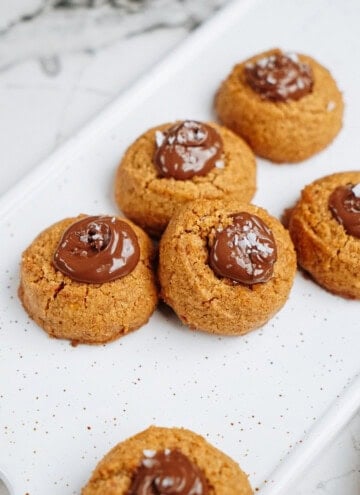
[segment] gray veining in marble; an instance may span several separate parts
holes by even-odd
[[[132,36],[162,27],[183,27],[190,31],[227,1],[225,0],[61,0],[27,0],[21,10],[19,2],[14,2],[9,10],[0,7],[0,31],[1,38],[0,49],[0,72],[34,57],[38,58],[43,69],[50,77],[60,72],[61,64],[59,60],[64,53],[85,52],[89,53],[105,48],[119,39]]]

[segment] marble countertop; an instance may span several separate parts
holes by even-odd
[[[189,32],[224,4],[225,0],[19,0],[3,0],[0,4],[0,124],[2,131],[0,135],[0,146],[3,164],[0,170],[0,194],[4,193],[62,142],[93,117],[107,104],[171,49],[187,36]],[[295,495],[325,494],[330,495],[354,495],[360,493],[360,413],[358,413],[338,437],[303,476],[291,492]],[[5,488],[0,486],[0,495],[7,494]]]

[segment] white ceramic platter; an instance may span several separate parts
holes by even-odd
[[[27,317],[17,298],[18,268],[21,253],[38,232],[58,219],[84,212],[92,214],[117,212],[112,193],[114,171],[123,152],[136,136],[152,125],[181,118],[212,119],[212,100],[217,87],[235,62],[274,46],[310,54],[330,68],[344,93],[346,101],[345,126],[334,144],[317,156],[302,164],[278,166],[259,160],[257,203],[277,215],[294,202],[303,186],[317,177],[340,170],[359,169],[360,66],[357,62],[360,45],[358,31],[360,8],[358,1],[336,2],[328,0],[234,2],[191,36],[161,64],[129,90],[83,131],[72,139],[1,200],[0,377],[0,468],[9,481],[14,495],[62,495],[79,493],[99,458],[117,442],[153,424],[185,426],[203,435],[238,461],[249,474],[253,486],[261,489],[263,494],[284,494],[291,480],[345,422],[360,404],[359,368],[360,328],[360,304],[331,295],[298,274],[290,299],[283,310],[265,327],[242,338],[224,338],[193,332],[182,326],[170,311],[159,310],[142,329],[109,345],[71,347],[68,342],[51,339]]]

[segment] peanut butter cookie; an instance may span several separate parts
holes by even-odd
[[[224,124],[246,140],[256,154],[275,162],[298,162],[307,158],[323,149],[335,138],[342,126],[343,106],[342,96],[330,72],[309,56],[291,53],[287,54],[278,49],[274,49],[255,56],[235,66],[230,74],[222,84],[215,98],[215,105],[219,118]]]
[[[211,445],[202,437],[188,430],[177,428],[169,428],[152,427],[118,444],[100,461],[87,485],[82,489],[82,495],[157,495],[252,495],[253,493],[246,475],[232,459]]]
[[[253,154],[244,141],[225,128],[213,123],[208,124],[192,121],[184,121],[152,128],[137,139],[127,150],[118,169],[115,182],[115,199],[124,214],[152,234],[160,235],[167,225],[177,206],[198,198],[217,199],[235,196],[245,202],[250,201],[255,192],[256,166]]]
[[[65,219],[44,230],[23,253],[21,262],[19,296],[28,314],[51,336],[82,343],[102,343],[113,340],[145,324],[157,305],[157,291],[151,264],[154,252],[151,240],[141,229],[127,220],[114,217],[81,215],[76,218]]]
[[[360,299],[360,284],[359,271],[360,249],[360,172],[354,171],[333,174],[317,180],[303,189],[300,199],[292,211],[289,222],[289,230],[296,249],[299,265],[311,274],[315,281],[325,288],[334,293],[349,298]]]
[[[279,221],[271,216],[261,208],[234,200],[224,201],[210,201],[198,200],[181,207],[173,216],[160,242],[159,274],[161,289],[161,296],[174,310],[182,321],[191,328],[218,334],[241,335],[265,324],[285,303],[292,285],[296,269],[296,257],[290,237]]]

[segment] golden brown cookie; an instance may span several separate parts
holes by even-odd
[[[246,475],[232,459],[211,445],[202,437],[188,430],[180,428],[164,428],[152,426],[146,430],[118,444],[100,461],[87,484],[82,491],[82,495],[133,495],[163,493],[171,495],[236,495],[249,495],[253,493]],[[155,491],[154,486],[164,489],[166,484],[167,491]]]
[[[244,334],[265,324],[285,303],[292,285],[296,269],[296,260],[293,245],[287,232],[278,220],[268,214],[264,209],[234,200],[226,201],[210,201],[198,200],[181,207],[172,218],[160,242],[159,276],[161,288],[161,296],[174,310],[182,321],[193,329],[198,329],[213,333],[235,335]]]
[[[52,337],[69,339],[74,342],[87,343],[104,343],[115,339],[145,324],[156,307],[157,301],[157,290],[151,265],[154,252],[151,240],[141,229],[127,220],[114,217],[89,217],[82,215],[75,218],[69,218],[56,223],[39,234],[29,247],[24,251],[21,262],[19,296],[28,314]],[[125,240],[122,244],[118,242],[119,232],[111,234],[105,219],[125,229]],[[74,277],[84,281],[95,276],[94,282],[76,281]],[[129,237],[131,234],[136,245],[136,253]],[[121,277],[101,283],[102,280],[119,276],[119,269]],[[82,226],[90,219],[90,229]],[[122,251],[116,256],[117,245]]]
[[[298,202],[291,213],[289,224],[289,230],[297,252],[298,262],[300,266],[310,273],[319,284],[335,294],[350,298],[360,299],[360,280],[359,276],[360,246],[360,172],[353,171],[333,174],[319,179],[305,187]]]
[[[137,139],[127,150],[121,162],[116,175],[115,184],[115,200],[125,215],[152,234],[159,235],[165,228],[177,206],[197,198],[218,199],[229,197],[236,197],[244,202],[249,202],[255,193],[256,183],[256,164],[253,154],[245,142],[227,129],[216,124],[212,123],[208,125],[219,134],[223,145],[222,156],[218,164],[214,166],[203,175],[195,175],[191,178],[179,180],[172,177],[165,177],[161,175],[155,161],[155,156],[159,147],[156,141],[159,136],[170,128],[172,124],[166,124],[150,129]]]
[[[278,49],[273,49],[255,56],[235,66],[230,74],[218,90],[215,100],[215,107],[221,122],[246,140],[256,154],[278,163],[287,162],[298,162],[307,158],[323,149],[335,138],[342,126],[343,106],[342,96],[330,72],[309,56],[298,54],[284,54]]]

